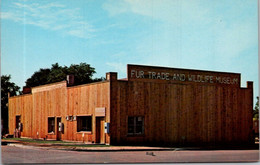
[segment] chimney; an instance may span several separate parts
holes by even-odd
[[[106,73],[106,80],[114,81],[117,80],[117,72],[110,72]]]
[[[247,81],[247,88],[253,89],[253,82],[251,81]]]
[[[72,86],[74,83],[74,75],[67,75],[67,84],[68,86]]]
[[[29,87],[23,87],[23,91],[22,92],[23,94],[27,94],[31,93],[31,88]]]

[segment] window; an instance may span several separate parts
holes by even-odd
[[[140,116],[136,116],[138,117],[128,117],[128,134],[131,135],[137,135],[144,134],[144,117]]]
[[[92,116],[77,116],[77,132],[86,131],[92,131]]]
[[[49,117],[48,120],[48,133],[55,133],[55,117]]]

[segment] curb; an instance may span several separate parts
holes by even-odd
[[[90,148],[86,149],[82,149],[76,148],[71,149],[63,148],[56,148],[59,150],[75,151],[82,152],[117,152],[132,151],[175,151],[175,149],[88,149]]]
[[[94,147],[89,148],[73,147],[72,148],[60,146],[55,146],[55,147],[50,145],[46,146],[41,146],[25,144],[9,143],[6,145],[9,146],[24,148],[31,149],[36,148],[41,149],[58,150],[70,151],[87,152],[113,152],[130,151],[176,151],[176,148],[141,148],[137,149],[139,148],[98,148],[98,149]]]
[[[24,148],[30,149],[37,148],[41,148],[39,147],[29,145],[17,144],[12,143],[8,143],[7,146],[11,146],[15,147]]]
[[[45,145],[47,144],[42,145],[26,143],[9,142],[5,142],[3,143],[7,143],[3,145],[13,146],[23,148],[33,149],[34,148],[52,150],[58,150],[69,151],[88,152],[110,152],[137,151],[186,151],[191,150],[195,151],[202,150],[230,150],[226,148],[211,148],[191,147],[183,147],[170,148],[150,147],[137,147],[139,146],[133,147],[86,147],[69,146],[57,145]],[[253,147],[247,148],[250,149],[258,149],[259,151],[259,146],[258,144],[258,148]],[[243,148],[234,148],[232,149],[239,150],[243,150]]]

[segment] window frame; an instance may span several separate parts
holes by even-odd
[[[93,129],[93,116],[91,115],[78,115],[76,116],[77,128],[77,133],[92,133]],[[90,124],[91,124],[90,128],[92,129],[90,130],[84,131],[86,130],[82,131],[79,131],[78,127],[79,127],[78,121],[79,123],[79,118],[83,118],[84,117],[89,117],[91,120]]]
[[[47,118],[47,122],[48,126],[47,128],[48,134],[55,134],[56,131],[55,130],[56,126],[55,121],[56,121],[55,117],[50,116],[50,117]],[[53,130],[51,133],[49,130],[49,119],[53,119],[54,124],[53,126]]]
[[[130,136],[144,136],[145,134],[145,118],[144,116],[127,116],[127,121],[126,119],[127,125],[127,135]],[[142,126],[142,131],[141,133],[137,133],[137,127],[140,126],[137,122],[138,118],[139,117],[143,118],[142,119],[142,123],[141,128]],[[133,118],[134,123],[130,126],[133,126],[133,133],[129,133],[129,118]]]

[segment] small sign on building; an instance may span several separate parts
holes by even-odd
[[[104,117],[105,115],[105,107],[101,107],[99,108],[95,108],[95,116],[97,116]]]

